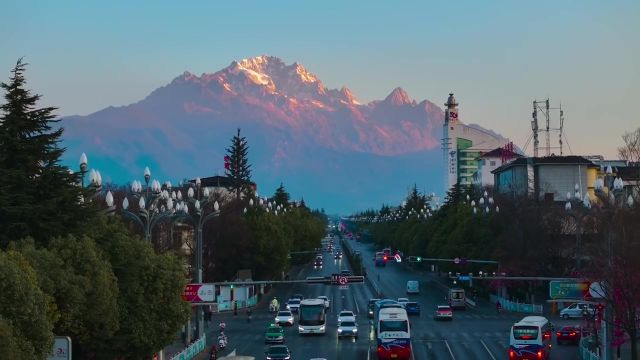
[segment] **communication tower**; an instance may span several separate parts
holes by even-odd
[[[533,109],[531,125],[534,147],[534,157],[539,157],[539,136],[541,132],[545,133],[545,156],[551,156],[551,149],[558,149],[561,156],[563,155],[563,143],[562,139],[563,135],[564,117],[563,111],[561,105],[558,107],[551,107],[549,99],[540,101],[534,100],[533,103]],[[558,117],[559,127],[553,129],[551,126],[552,111],[556,111],[557,109],[559,113]],[[558,146],[551,147],[551,133],[557,132],[559,137]],[[539,112],[544,118],[546,127],[541,130],[538,121],[538,116]]]

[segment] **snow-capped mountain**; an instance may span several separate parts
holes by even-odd
[[[254,169],[254,179],[265,193],[270,193],[281,180],[294,197],[304,196],[312,205],[338,211],[354,210],[379,205],[383,202],[399,202],[408,187],[415,183],[429,191],[440,188],[441,175],[432,172],[435,164],[439,166],[440,142],[443,113],[439,107],[427,100],[416,102],[402,88],[396,88],[383,100],[361,103],[347,87],[329,89],[313,74],[298,63],[288,65],[276,57],[261,56],[232,62],[228,67],[214,73],[206,73],[199,76],[186,72],[140,101],[126,106],[106,108],[90,115],[64,118],[66,155],[72,165],[83,150],[95,161],[91,164],[100,169],[104,177],[121,184],[138,177],[145,165],[150,165],[160,178],[177,179],[223,174],[223,154],[237,128],[241,128],[250,146],[250,159]]]

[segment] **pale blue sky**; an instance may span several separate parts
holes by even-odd
[[[565,108],[565,130],[574,153],[614,155],[622,133],[640,126],[638,100],[640,96],[640,1],[367,1],[40,1],[4,0],[0,6],[0,78],[6,82],[10,69],[18,57],[24,56],[29,63],[28,80],[31,88],[45,95],[43,104],[59,106],[61,115],[90,113],[110,105],[122,105],[137,101],[186,70],[199,74],[216,71],[226,66],[233,60],[263,54],[278,56],[288,63],[296,61],[303,64],[330,88],[347,85],[362,102],[383,98],[396,86],[401,86],[416,100],[428,99],[441,105],[452,90],[461,104],[461,118],[495,130],[523,145],[530,132],[531,100],[549,97]]]

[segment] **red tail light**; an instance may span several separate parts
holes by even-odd
[[[540,349],[537,353],[538,360],[539,359],[543,359],[543,353]]]
[[[573,336],[577,335],[576,334],[575,332],[572,332],[568,335]]]
[[[385,262],[387,260],[387,256],[385,254],[384,258]]]
[[[516,355],[514,351],[513,350],[509,350],[509,358],[511,359],[515,359]]]
[[[377,351],[378,353],[382,353],[383,352],[383,348],[382,346],[378,346]]]
[[[557,336],[561,336],[561,333],[559,332],[556,333]]]

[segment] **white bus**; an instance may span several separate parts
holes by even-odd
[[[534,359],[538,359],[542,360],[546,359],[550,356],[553,326],[546,317],[538,316],[527,316],[512,326],[510,334],[509,360]]]
[[[298,328],[299,334],[324,334],[326,330],[326,309],[324,299],[305,299],[300,302],[298,324]]]
[[[410,325],[406,310],[399,308],[383,308],[379,310],[376,333],[377,341],[377,358],[380,360],[407,360],[411,359],[412,347],[411,348]]]

